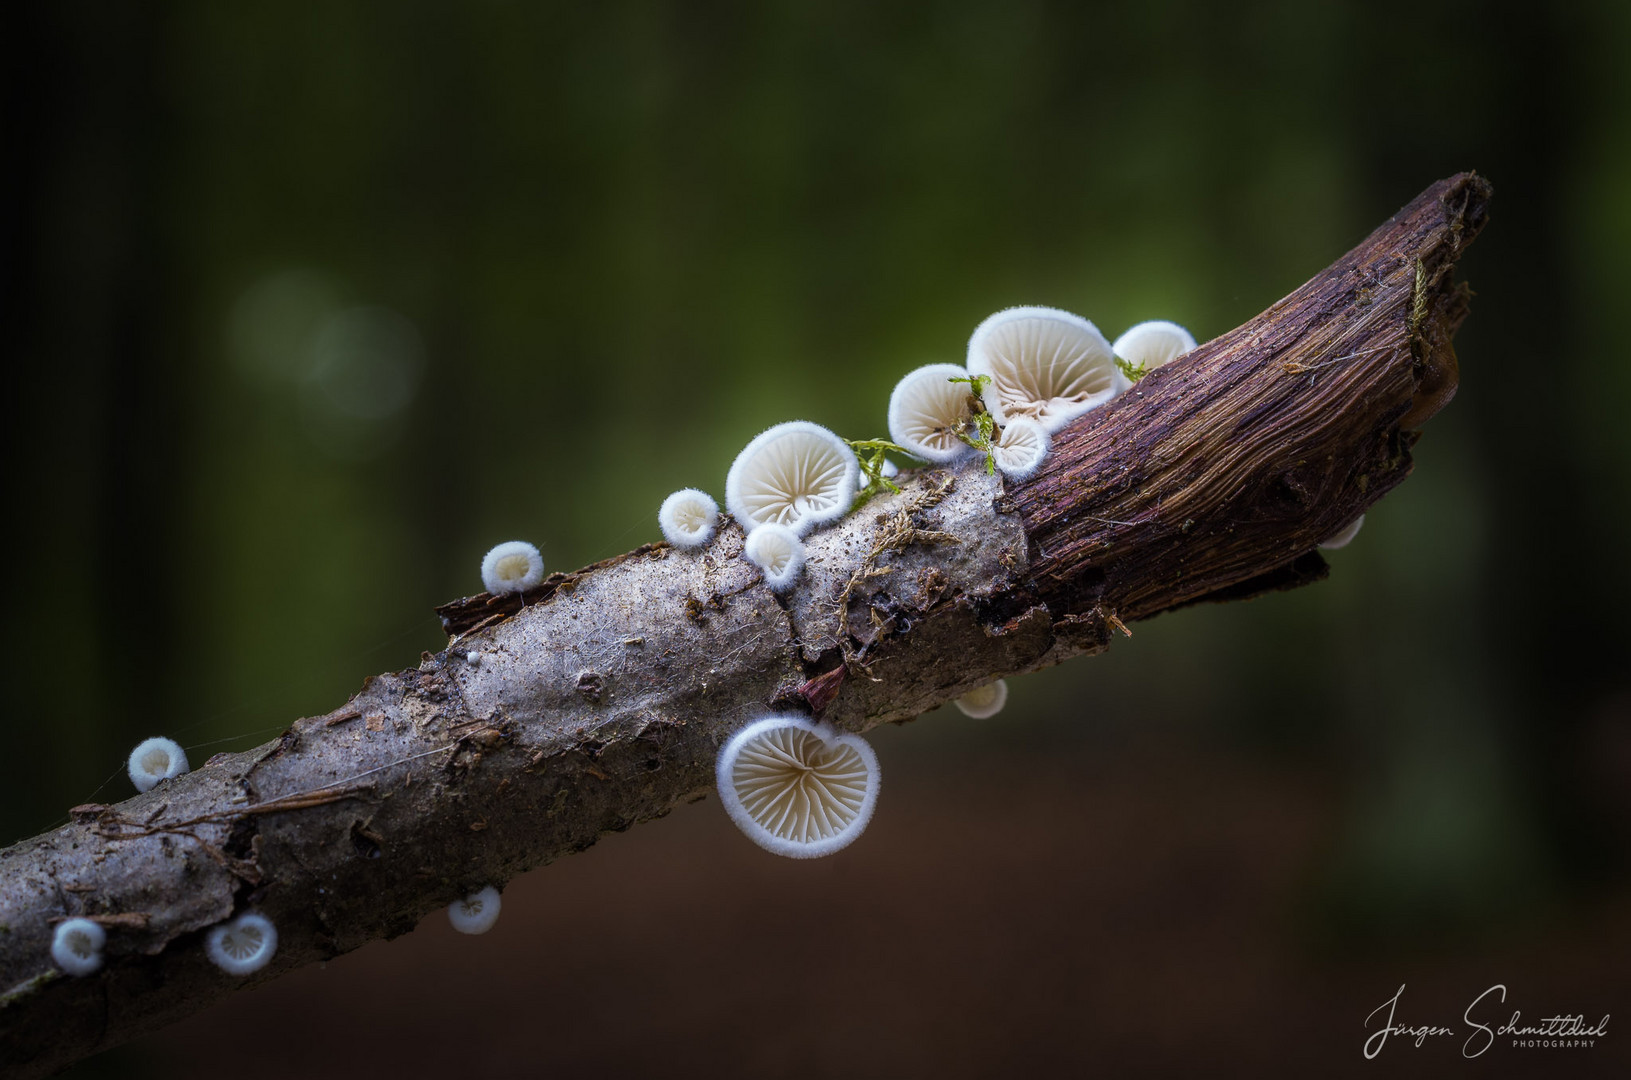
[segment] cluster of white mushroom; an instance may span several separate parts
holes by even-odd
[[[204,944],[207,957],[225,973],[236,976],[248,975],[265,967],[275,953],[277,945],[277,931],[271,920],[259,913],[247,912],[212,927],[205,932]],[[54,932],[51,949],[53,959],[63,972],[76,977],[90,975],[102,968],[107,935],[104,926],[90,918],[74,917],[61,921]]]
[[[1165,322],[1139,324],[1112,346],[1089,321],[1055,308],[1025,307],[1000,312],[979,325],[969,343],[967,367],[938,363],[917,369],[898,382],[886,413],[891,442],[850,443],[823,427],[803,420],[778,424],[754,438],[733,462],[726,479],[725,507],[747,535],[742,554],[761,569],[766,586],[781,593],[796,585],[804,565],[804,539],[811,530],[837,521],[856,505],[863,471],[867,481],[862,497],[890,484],[900,467],[884,454],[896,450],[930,464],[951,465],[985,454],[991,466],[1014,481],[1034,475],[1048,452],[1051,435],[1071,419],[1114,398],[1144,373],[1196,347],[1184,328]],[[880,782],[876,757],[863,738],[793,714],[771,714],[749,724],[722,748],[715,768],[722,799],[730,818],[754,841],[774,853],[803,859],[828,854],[854,841],[871,816]],[[720,507],[709,495],[692,487],[668,496],[657,514],[664,537],[676,548],[690,551],[707,545],[716,534]],[[1002,679],[957,699],[960,710],[979,718],[995,715],[1006,702],[1007,685]],[[872,451],[863,467],[856,448]]]
[[[1071,313],[1046,307],[1018,307],[999,312],[978,325],[969,342],[966,367],[938,363],[914,370],[897,384],[888,407],[891,438],[913,455],[935,463],[951,463],[983,451],[990,455],[992,465],[1010,479],[1026,479],[1036,472],[1047,455],[1052,434],[1073,419],[1113,399],[1150,370],[1172,361],[1195,347],[1195,340],[1184,328],[1169,322],[1146,322],[1132,328],[1112,345],[1091,322]]]
[[[250,912],[207,929],[204,940],[206,956],[229,975],[247,975],[265,966],[275,953],[277,938],[274,924],[261,914]],[[54,932],[51,949],[52,958],[64,973],[74,976],[87,976],[102,968],[107,937],[106,929],[92,918],[74,917],[61,921]],[[162,782],[188,772],[190,765],[184,749],[172,738],[154,737],[137,744],[126,761],[130,780],[139,792],[147,793]]]

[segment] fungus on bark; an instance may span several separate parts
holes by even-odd
[[[712,497],[698,489],[686,488],[669,495],[661,505],[658,516],[660,528],[666,540],[676,548],[693,549],[706,545],[715,533],[718,516],[718,505]]]
[[[1186,328],[1170,321],[1152,320],[1135,325],[1118,337],[1113,346],[1114,353],[1141,375],[1169,363],[1196,348],[1196,341]]]
[[[78,977],[89,975],[101,969],[106,933],[103,927],[90,919],[76,917],[67,919],[57,925],[54,932],[51,949],[52,958],[65,973]]]
[[[901,379],[892,392],[887,413],[887,421],[891,440],[916,457],[935,464],[949,463],[973,453],[975,449],[959,437],[972,415],[967,370],[954,364],[932,364],[914,370]],[[964,379],[963,383],[951,382],[954,378]]]
[[[483,560],[481,568],[482,581],[486,591],[495,596],[526,591],[535,587],[544,579],[544,563],[537,547],[525,541],[509,541],[497,545],[488,551]]]
[[[801,537],[815,526],[837,520],[850,510],[856,492],[859,465],[855,455],[845,441],[824,427],[804,421],[793,421],[775,425],[752,440],[732,463],[726,482],[726,505],[743,529],[750,533],[766,523],[787,526]]]
[[[1362,513],[1337,533],[1323,541],[1318,545],[1321,549],[1336,550],[1346,547],[1358,534],[1364,523],[1365,515]]]
[[[803,542],[791,528],[777,524],[766,524],[755,529],[748,536],[744,546],[744,553],[749,560],[759,567],[763,573],[765,584],[775,592],[784,592],[795,584],[804,566],[805,552]]]
[[[501,895],[494,886],[487,886],[454,902],[447,909],[448,918],[454,930],[462,934],[475,935],[485,933],[495,924],[501,910]]]
[[[266,966],[275,954],[277,946],[277,934],[275,926],[269,918],[258,913],[247,912],[217,925],[206,931],[205,948],[209,959],[220,969],[230,975],[241,976],[250,974]]]
[[[1015,307],[991,315],[976,328],[969,342],[967,368],[972,375],[990,377],[982,399],[1000,425],[1021,417],[1036,420],[1051,434],[1072,419],[1112,399],[1126,386],[1119,376],[1110,344],[1091,322],[1071,313],[1047,307]]]
[[[1033,420],[1018,418],[1012,420],[1001,429],[992,447],[993,458],[997,469],[1008,479],[1015,481],[1027,479],[1035,473],[1045,458],[1050,444],[1049,436],[1040,424]]]
[[[721,800],[732,821],[755,843],[773,853],[794,858],[813,858],[830,854],[852,843],[867,826],[876,803],[880,774],[876,756],[864,739],[791,714],[776,714],[754,721],[735,735],[720,752],[715,769]]]
[[[128,760],[128,773],[133,784],[139,792],[147,792],[161,782],[189,771],[189,763],[183,748],[174,740],[163,737],[155,737],[143,741],[133,750]]]
[[[955,699],[954,703],[959,710],[971,718],[982,719],[992,717],[1001,711],[1005,706],[1008,695],[1007,680],[999,678],[993,682],[973,690]]]

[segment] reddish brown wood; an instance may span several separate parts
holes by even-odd
[[[1128,621],[1201,599],[1231,599],[1324,576],[1315,548],[1409,475],[1414,429],[1453,397],[1458,373],[1451,337],[1467,313],[1468,291],[1454,281],[1453,263],[1486,222],[1491,186],[1482,177],[1469,173],[1439,181],[1337,262],[1254,319],[1147,377],[1125,396],[1067,427],[1038,477],[1010,492],[1010,505],[1022,516],[1031,547],[1031,590],[1057,616],[1102,610]]]

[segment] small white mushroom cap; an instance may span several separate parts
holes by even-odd
[[[90,975],[101,968],[103,961],[103,949],[106,939],[104,927],[91,920],[77,917],[67,919],[57,925],[54,934],[51,949],[52,958],[65,973],[76,977]]]
[[[971,374],[991,376],[982,399],[1000,425],[1021,417],[1036,420],[1051,434],[1075,417],[1111,400],[1127,386],[1119,374],[1109,342],[1091,322],[1068,312],[1047,307],[1016,307],[992,315],[976,328],[969,344],[967,368]]]
[[[849,510],[855,497],[859,465],[854,453],[842,439],[824,427],[801,420],[775,425],[752,440],[736,458],[729,471],[726,486],[726,506],[744,530],[750,533],[767,522],[787,526],[801,536],[815,526],[837,520]]]
[[[495,924],[501,910],[501,895],[494,886],[487,886],[452,903],[447,910],[449,920],[454,930],[460,933],[473,935],[485,933]]]
[[[712,497],[697,489],[687,488],[674,492],[663,501],[658,514],[659,524],[666,540],[675,547],[686,549],[697,548],[709,542],[715,533],[718,516],[718,505]]]
[[[525,541],[509,541],[497,545],[487,552],[482,561],[481,574],[484,587],[489,594],[498,595],[523,592],[537,586],[544,577],[544,563],[537,547]]]
[[[1008,687],[1005,679],[999,679],[994,682],[975,689],[954,700],[954,704],[966,715],[976,719],[984,719],[996,715],[1004,708],[1008,695]]]
[[[876,755],[863,739],[795,715],[779,714],[759,719],[736,734],[722,749],[715,768],[721,800],[732,821],[754,842],[772,853],[795,858],[812,858],[832,854],[855,840],[869,823],[877,798],[880,776]]]
[[[1318,545],[1321,549],[1334,550],[1344,548],[1358,535],[1366,516],[1362,514],[1338,532]]]
[[[1008,479],[1017,480],[1027,479],[1037,471],[1049,451],[1050,441],[1048,433],[1034,420],[1017,418],[1009,421],[1001,430],[993,448],[993,454],[996,466]]]
[[[951,378],[968,378],[967,370],[954,364],[932,364],[914,370],[901,379],[892,392],[888,408],[887,421],[891,440],[915,456],[931,463],[948,463],[974,453],[974,449],[958,437],[957,430],[971,415],[969,383],[952,383]]]
[[[880,470],[880,475],[886,479],[891,479],[897,476],[901,470],[891,459],[885,458],[882,463]]]
[[[804,546],[798,535],[790,528],[775,524],[767,524],[754,529],[748,536],[744,546],[745,556],[762,570],[766,585],[774,591],[779,592],[789,589],[797,580],[804,566],[805,554]]]
[[[275,954],[277,946],[277,931],[272,921],[263,914],[249,912],[210,928],[205,934],[205,948],[207,956],[215,965],[228,974],[237,976],[248,975],[266,966]]]
[[[171,738],[156,737],[145,740],[137,745],[128,759],[128,773],[133,784],[139,792],[147,792],[163,780],[175,777],[189,771],[189,763],[183,748]]]
[[[1194,338],[1184,327],[1169,321],[1155,320],[1141,323],[1130,328],[1116,340],[1113,347],[1116,354],[1133,366],[1149,371],[1169,363],[1195,348],[1197,343]]]

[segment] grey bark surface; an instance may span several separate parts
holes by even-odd
[[[1485,220],[1489,185],[1465,174],[1436,184],[1337,263],[1248,324],[1208,344],[1062,432],[1041,475],[1014,486],[971,466],[907,472],[903,492],[878,498],[808,541],[808,570],[794,593],[778,599],[741,555],[743,533],[732,523],[696,554],[654,544],[547,582],[522,598],[473,597],[441,608],[453,639],[416,668],[370,677],[352,699],[328,715],[297,720],[280,738],[249,752],[228,754],[120,804],[75,807],[71,824],[0,851],[0,1058],[17,1076],[39,1075],[196,1011],[234,990],[412,929],[420,919],[470,891],[591,846],[599,836],[660,816],[712,789],[715,753],[732,732],[773,708],[812,712],[851,732],[912,718],[978,685],[1106,649],[1113,628],[1197,601],[1239,598],[1320,579],[1326,570],[1314,548],[1407,475],[1414,429],[1453,394],[1457,369],[1449,338],[1467,310],[1451,266]],[[279,951],[268,969],[246,979],[227,977],[204,958],[203,930],[251,908],[279,926]],[[107,964],[89,978],[65,977],[49,958],[54,923],[78,915],[108,926]]]

